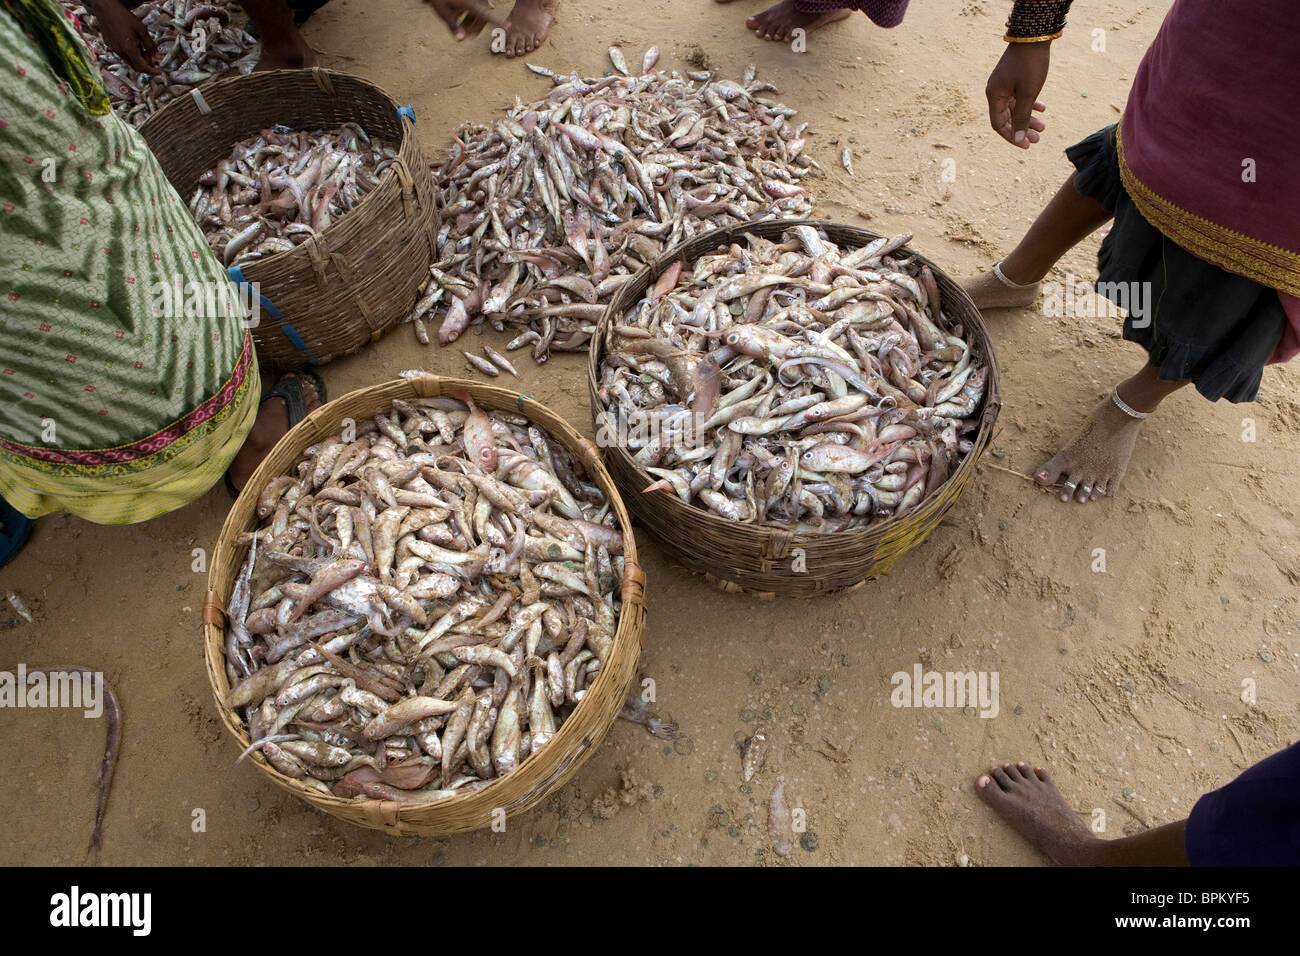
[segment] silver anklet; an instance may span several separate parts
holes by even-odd
[[[1139,420],[1147,418],[1152,413],[1139,411],[1133,408],[1123,401],[1118,394],[1118,386],[1112,391],[1112,399],[1114,403],[1122,412],[1131,417]]]
[[[994,263],[993,270],[994,275],[1006,286],[1013,289],[1028,289],[1037,285],[1038,283],[1019,284],[1009,280],[1001,270],[1001,263]]]

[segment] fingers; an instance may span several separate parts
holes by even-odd
[[[475,0],[454,0],[454,6],[466,14],[466,25],[468,29],[468,21],[473,20],[482,21],[470,32],[477,34],[482,28],[484,22],[491,23],[496,26],[504,26],[506,23],[488,9],[482,6]]]
[[[1013,142],[1026,148],[1028,144],[1026,142],[1034,100],[1030,96],[1024,95],[1027,91],[1017,88],[1017,95],[1013,100],[1011,106],[1011,124],[1013,128]]]
[[[464,40],[467,35],[460,23],[461,13],[455,2],[434,2],[433,6],[438,17],[444,22],[454,39],[458,41]]]
[[[137,18],[133,18],[132,30],[134,42],[128,43],[129,50],[137,56],[141,64],[137,69],[155,75],[160,75],[162,70],[156,65],[157,53],[157,48],[153,37],[143,22]]]
[[[160,75],[160,70],[140,46],[133,44],[127,44],[121,53],[131,67],[137,71],[156,75]]]
[[[467,36],[475,36],[479,34],[487,24],[487,21],[475,15],[471,14],[466,17],[461,23],[462,31],[461,39]]]
[[[134,24],[133,31],[138,42],[141,50],[146,56],[152,57],[156,52],[156,48],[154,40],[148,29],[141,20],[136,19]]]

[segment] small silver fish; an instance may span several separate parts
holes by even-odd
[[[769,800],[768,813],[768,822],[769,834],[774,852],[781,857],[788,856],[793,846],[792,817],[786,801],[784,781],[780,781],[776,786]]]
[[[742,774],[745,782],[749,782],[765,763],[769,747],[769,738],[765,730],[761,727],[745,742],[742,759]]]
[[[617,71],[625,76],[630,75],[626,60],[620,47],[618,46],[611,46],[608,51],[608,55],[611,62]]]
[[[470,364],[475,368],[487,375],[494,377],[499,376],[500,372],[494,364],[486,359],[471,353],[462,350],[462,353]]]
[[[13,591],[9,591],[6,596],[9,603],[17,614],[25,620],[29,624],[33,623],[33,616],[26,604],[17,592]]]
[[[491,362],[504,371],[507,371],[517,379],[519,379],[520,375],[511,363],[505,357],[490,346],[484,345],[483,352]]]

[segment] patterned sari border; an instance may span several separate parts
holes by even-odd
[[[1228,271],[1245,277],[1282,292],[1300,296],[1300,254],[1251,237],[1187,211],[1161,196],[1140,181],[1127,162],[1123,145],[1122,124],[1115,130],[1122,182],[1140,212],[1156,229],[1194,254]]]
[[[231,376],[215,394],[181,419],[140,441],[108,449],[77,451],[69,451],[25,445],[0,439],[0,448],[16,456],[36,462],[82,468],[95,468],[106,465],[125,464],[158,454],[184,439],[196,430],[227,412],[244,386],[251,368],[254,354],[251,333],[246,331],[240,357]]]

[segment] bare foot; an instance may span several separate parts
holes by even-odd
[[[511,57],[525,55],[537,49],[547,38],[559,0],[516,0],[515,6],[506,21],[506,55]]]
[[[978,794],[997,811],[1011,826],[1034,846],[1059,864],[1070,866],[1096,865],[1101,862],[1105,849],[1105,842],[1093,835],[1067,803],[1046,772],[1019,763],[995,767],[975,781]]]
[[[784,0],[780,3],[746,20],[746,26],[754,30],[757,36],[764,39],[784,42],[791,39],[793,30],[797,28],[810,32],[829,23],[847,18],[851,11],[841,9],[822,14],[814,14],[802,13],[795,8],[795,0]]]
[[[1042,282],[1010,285],[1003,281],[991,270],[979,276],[961,279],[959,283],[967,293],[977,308],[981,310],[1000,308],[1018,308],[1030,306],[1037,300]]]
[[[279,396],[271,398],[262,404],[258,411],[253,427],[229,468],[230,478],[236,489],[242,489],[256,468],[275,445],[289,430],[288,405]],[[310,378],[291,373],[301,381],[304,401],[308,412],[318,408],[321,403],[314,384]]]
[[[1114,496],[1127,467],[1141,422],[1120,410],[1108,397],[1095,411],[1078,437],[1037,470],[1034,477],[1042,485],[1052,487],[1063,475],[1066,479],[1061,494],[1061,501],[1075,500],[1080,503],[1097,500],[1103,496]]]

